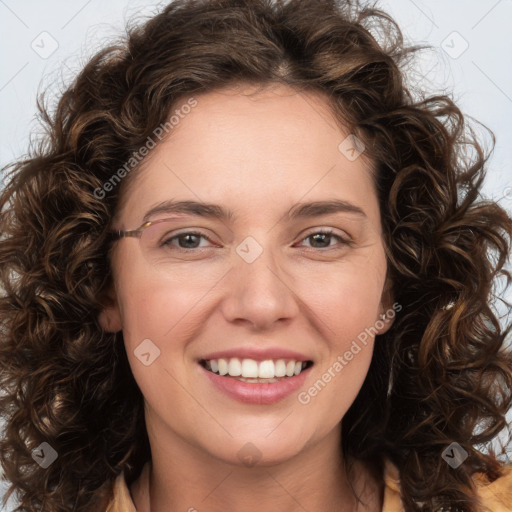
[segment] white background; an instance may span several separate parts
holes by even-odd
[[[425,87],[432,91],[451,92],[464,113],[477,119],[493,130],[497,138],[496,148],[490,163],[484,193],[512,212],[512,0],[382,0],[379,5],[398,21],[408,41],[429,44],[434,48],[424,53],[421,70],[409,76],[410,83]],[[39,130],[35,119],[37,86],[57,93],[84,64],[95,51],[123,33],[124,22],[136,15],[141,19],[156,12],[167,3],[138,0],[44,0],[0,0],[0,167],[24,154],[28,146],[28,133]],[[512,291],[504,297],[512,301]],[[57,47],[50,56],[52,45]]]

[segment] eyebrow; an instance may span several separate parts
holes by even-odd
[[[148,221],[150,217],[160,213],[171,214],[185,214],[207,218],[216,219],[224,221],[232,221],[236,216],[233,211],[216,204],[193,201],[178,201],[168,200],[156,205],[146,212],[144,216],[143,222]],[[288,218],[292,220],[317,217],[329,214],[340,213],[349,213],[363,218],[367,217],[366,213],[358,206],[344,200],[335,199],[335,200],[309,202],[307,203],[298,203],[292,206],[288,212]]]

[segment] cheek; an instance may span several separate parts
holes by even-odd
[[[194,308],[204,294],[204,289],[180,284],[175,282],[166,284],[161,280],[149,279],[142,279],[132,276],[126,282],[120,293],[124,298],[121,307],[123,318],[123,329],[125,336],[125,343],[132,348],[146,338],[154,339],[159,342],[169,336],[175,337],[178,332],[182,332],[185,327],[193,316]]]
[[[376,322],[378,318],[383,284],[385,279],[385,259],[374,260],[372,265],[365,264],[368,259],[358,258],[339,265],[335,270],[309,281],[316,284],[303,288],[302,297],[311,310],[310,318],[316,323],[316,329],[321,332],[323,347],[319,352],[321,356],[317,369],[316,379],[299,397],[299,402],[314,408],[316,415],[328,414],[325,420],[327,429],[339,421],[355,399],[366,377],[372,357]]]
[[[124,280],[123,290],[119,290],[123,297],[121,310],[123,319],[123,335],[125,347],[133,375],[144,396],[155,406],[164,410],[168,405],[169,393],[173,396],[174,407],[180,407],[179,401],[186,400],[177,382],[184,382],[187,377],[186,370],[182,364],[185,354],[186,342],[201,325],[194,313],[199,299],[205,293],[186,286],[170,283],[166,286],[161,280],[143,279],[133,274]],[[162,387],[166,388],[168,393],[162,393]]]
[[[298,395],[298,401],[313,417],[322,418],[322,431],[327,432],[338,424],[357,396],[367,375],[373,352],[376,316],[378,315],[381,288],[378,280],[365,278],[365,275],[354,272],[337,274],[337,279],[324,280],[322,290],[316,287],[310,293],[307,301],[311,308],[310,318],[315,318],[317,332],[321,330],[321,340],[322,346],[319,352],[320,358],[315,370],[315,378],[310,381],[308,386]]]
[[[355,337],[366,328],[373,326],[378,318],[385,275],[385,265],[364,265],[357,262],[345,262],[323,274],[311,275],[301,286],[302,290],[300,294],[302,300],[312,311],[319,321],[319,326],[323,325],[322,331],[328,339],[337,340],[342,344]]]
[[[212,272],[200,272],[209,277],[200,279],[191,278],[191,271],[186,268],[178,266],[171,268],[166,271],[157,272],[143,259],[137,254],[135,250],[127,251],[115,260],[117,293],[123,325],[123,333],[127,349],[133,349],[143,340],[147,338],[161,341],[167,333],[174,335],[194,314],[195,309],[207,290],[221,277],[216,270]]]

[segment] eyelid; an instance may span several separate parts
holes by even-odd
[[[302,250],[318,252],[325,252],[339,250],[344,248],[354,246],[354,239],[349,234],[344,231],[340,233],[334,228],[328,227],[318,227],[306,231],[305,233],[300,235],[297,243]],[[310,237],[317,234],[325,234],[338,239],[337,243],[334,245],[320,249],[315,247],[309,247],[301,245],[301,244]]]
[[[353,238],[346,232],[342,230],[337,230],[336,228],[326,227],[319,227],[315,228],[308,229],[305,233],[300,235],[300,239],[301,241],[315,234],[327,234],[337,236],[341,239],[348,244],[353,242]]]
[[[174,240],[181,236],[188,235],[193,235],[205,238],[209,242],[214,245],[218,245],[213,239],[213,238],[202,231],[193,229],[194,228],[183,228],[183,230],[179,230],[179,232],[174,232],[171,234],[173,235],[168,238],[168,240]]]

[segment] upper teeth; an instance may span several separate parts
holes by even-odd
[[[307,362],[291,360],[286,361],[283,359],[258,361],[251,359],[242,359],[236,358],[226,359],[222,358],[206,361],[206,365],[212,372],[235,377],[240,376],[246,378],[262,378],[289,377],[300,374]]]

